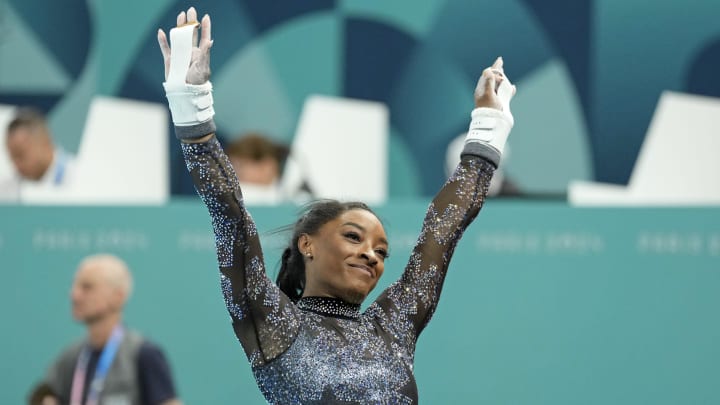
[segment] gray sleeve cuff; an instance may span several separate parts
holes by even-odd
[[[500,152],[495,148],[487,144],[478,142],[470,142],[466,143],[462,152],[461,153],[461,158],[466,155],[472,155],[480,157],[485,159],[491,163],[497,168],[500,162],[501,156]]]
[[[176,138],[180,140],[197,139],[210,134],[216,132],[216,126],[214,122],[214,118],[207,121],[199,124],[188,126],[175,126],[175,130]]]

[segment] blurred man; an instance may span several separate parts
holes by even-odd
[[[71,183],[75,162],[74,157],[70,155],[54,144],[45,117],[38,111],[28,108],[20,108],[7,126],[5,144],[10,160],[16,172],[15,178],[6,178],[0,179],[0,199],[14,201],[20,200],[23,187],[44,188],[56,188],[65,187]]]
[[[132,290],[131,275],[125,263],[114,255],[94,255],[84,259],[79,266],[71,290],[72,312],[74,319],[84,324],[88,330],[86,338],[66,349],[50,368],[44,380],[34,388],[30,395],[30,404],[55,404],[89,405],[102,404],[131,405],[179,405],[168,364],[160,348],[124,326],[122,322],[122,310]]]
[[[285,166],[292,163],[290,156],[290,149],[285,145],[278,143],[263,135],[255,133],[247,133],[230,143],[225,150],[235,171],[243,192],[243,199],[247,204],[256,205],[273,205],[292,202],[302,202],[310,198],[310,190],[306,183],[302,181],[296,186],[290,186],[284,182],[282,176]]]
[[[288,154],[288,148],[283,145],[279,145],[263,135],[250,133],[242,136],[228,145],[226,151],[236,172],[239,182],[244,183],[267,186],[277,183],[280,176],[282,166]]]

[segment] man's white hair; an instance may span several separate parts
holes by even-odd
[[[121,259],[113,254],[101,253],[85,257],[80,264],[79,269],[88,266],[94,266],[101,269],[106,280],[110,285],[121,290],[125,294],[126,300],[131,295],[133,285],[131,273],[126,263]]]

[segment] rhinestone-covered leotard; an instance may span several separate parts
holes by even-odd
[[[327,298],[304,298],[296,305],[267,277],[263,256],[256,227],[244,205],[236,176],[219,143],[214,138],[204,143],[183,145],[184,156],[197,190],[209,210],[215,235],[222,290],[235,332],[248,357],[259,388],[271,404],[350,403],[377,404],[417,404],[417,389],[413,373],[413,364],[416,340],[435,310],[452,253],[463,232],[481,209],[495,166],[480,157],[466,156],[430,204],[418,239],[402,276],[385,290],[362,314],[358,306]]]

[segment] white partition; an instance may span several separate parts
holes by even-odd
[[[318,198],[332,198],[342,200],[358,200],[371,204],[379,204],[386,201],[388,193],[388,109],[384,103],[314,95],[306,99],[291,149],[293,163],[286,167],[283,177],[283,188],[288,189],[296,188],[301,181],[307,182],[314,196]]]
[[[5,202],[12,203],[17,202],[19,197],[18,190],[18,181],[8,153],[5,144],[7,126],[14,116],[16,107],[14,106],[0,104],[0,204]]]
[[[720,149],[720,99],[666,91],[662,94],[636,162],[627,187],[587,182],[577,182],[570,184],[568,195],[569,203],[576,205],[720,205],[720,160],[717,156]]]

